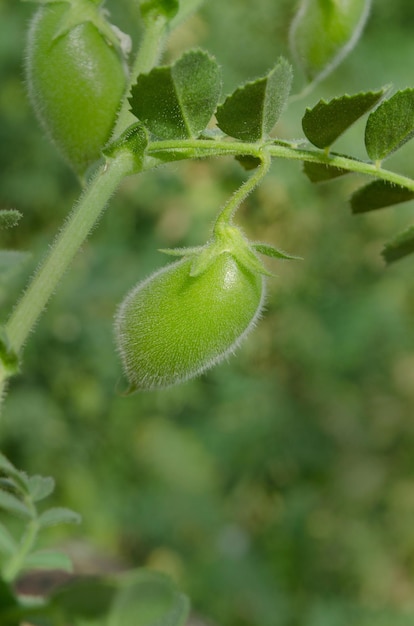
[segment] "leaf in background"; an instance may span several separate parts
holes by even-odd
[[[380,100],[384,94],[387,88],[383,88],[381,91],[373,92],[359,93],[351,96],[345,95],[333,99],[329,101],[321,100],[312,108],[307,108],[304,116],[302,120],[302,128],[308,140],[314,145],[322,149],[331,146],[334,141],[363,115],[373,108]]]
[[[0,509],[16,515],[29,518],[33,518],[33,514],[29,507],[21,500],[14,495],[0,488]]]
[[[39,550],[28,555],[23,562],[22,570],[34,570],[38,569],[55,570],[59,570],[71,573],[73,570],[73,566],[70,558],[65,554],[60,552],[49,550]]]
[[[302,0],[300,7],[292,23],[290,33],[290,47],[293,55],[303,70],[308,80],[313,81],[320,80],[335,68],[352,49],[359,39],[369,14],[371,0]]]
[[[0,473],[5,475],[12,480],[17,490],[25,494],[28,493],[28,479],[25,473],[19,471],[0,451]],[[0,339],[3,344],[4,339],[1,335],[1,330],[0,333]]]
[[[17,544],[16,542],[6,527],[0,522],[0,552],[4,554],[9,555],[13,554],[17,549]]]
[[[3,275],[9,274],[11,270],[14,270],[17,265],[19,265],[27,259],[29,255],[28,253],[18,251],[10,250],[0,250],[0,275],[3,279]]]
[[[149,17],[154,17],[158,15],[163,16],[168,20],[172,20],[176,15],[179,9],[179,0],[141,0],[140,4],[141,14],[144,21]]]
[[[19,221],[22,217],[22,214],[18,210],[12,209],[7,210],[0,210],[0,228],[10,228],[16,226]]]
[[[132,87],[130,101],[132,113],[155,135],[162,139],[178,139],[195,138],[205,129],[215,111],[221,90],[221,78],[219,68],[213,57],[200,50],[193,50],[182,55],[173,65],[154,68],[150,73],[139,76],[136,85]]]
[[[57,507],[49,509],[42,513],[39,517],[39,523],[41,527],[46,527],[55,525],[63,523],[70,523],[79,524],[81,521],[81,516],[77,513],[69,509]]]
[[[414,192],[404,187],[382,180],[376,180],[357,190],[351,197],[351,204],[352,212],[356,214],[367,212],[405,202],[414,198]]]
[[[365,136],[365,143],[368,155],[374,161],[380,161],[403,145],[414,136],[414,89],[407,89],[396,92],[392,97],[385,101],[374,111],[370,115],[367,121]]]
[[[115,583],[104,578],[83,576],[77,579],[60,588],[51,595],[50,602],[51,606],[55,608],[68,619],[92,619],[101,617],[106,615],[109,610],[116,592],[117,591]]]
[[[188,598],[178,590],[170,580],[161,574],[147,571],[143,571],[133,574],[129,574],[124,588],[120,590],[116,597],[108,619],[108,626],[183,626],[187,622],[190,607]]]
[[[10,586],[0,578],[0,623],[3,624],[4,623],[3,618],[1,614],[3,611],[7,612],[8,610],[18,606],[17,601]],[[19,621],[21,620],[16,619],[15,626],[19,626]],[[13,624],[14,626],[13,622],[8,621],[7,624],[8,626]]]
[[[311,182],[316,183],[322,182],[326,182],[333,179],[349,173],[349,170],[343,169],[338,167],[320,163],[305,162],[303,168],[304,172]]]
[[[35,475],[28,478],[28,485],[31,496],[34,502],[42,500],[50,495],[54,491],[55,485],[55,480],[51,477],[44,477],[39,475]]]
[[[230,136],[245,141],[255,142],[266,138],[280,117],[290,92],[292,77],[292,69],[287,60],[281,57],[276,65],[267,75],[252,82],[248,82],[234,91],[218,108],[216,114],[217,122],[220,129]]]
[[[382,252],[383,257],[387,263],[390,263],[400,259],[410,254],[414,253],[414,226],[411,226],[392,240],[386,244]]]

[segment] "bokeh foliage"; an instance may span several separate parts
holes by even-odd
[[[34,473],[53,474],[57,482],[56,503],[80,511],[85,521],[75,533],[55,538],[78,555],[78,569],[96,569],[101,564],[86,557],[92,549],[127,566],[149,565],[172,574],[192,599],[194,610],[225,626],[389,626],[408,626],[414,622],[414,309],[413,262],[410,258],[385,271],[380,255],[383,241],[408,224],[413,202],[372,215],[352,216],[346,199],[363,181],[351,176],[320,186],[312,186],[296,164],[276,162],[264,183],[242,208],[238,219],[252,238],[270,242],[306,258],[302,263],[268,262],[278,277],[270,282],[265,316],[238,354],[200,379],[166,391],[123,397],[125,386],[113,345],[112,320],[117,304],[131,286],[167,261],[156,249],[204,243],[217,210],[246,175],[236,162],[225,161],[182,163],[127,180],[66,278],[26,347],[24,375],[12,382],[2,421],[2,450],[21,468]],[[12,284],[0,284],[0,302],[4,317],[79,193],[78,182],[43,137],[27,102],[22,73],[24,31],[33,5],[0,0],[0,209],[16,208],[25,215],[16,229],[3,232],[4,246],[33,252]],[[294,5],[289,0],[248,2],[212,0],[174,34],[165,55],[172,59],[189,45],[200,44],[216,55],[225,72],[225,94],[239,81],[262,75],[287,48],[287,27]],[[305,107],[340,93],[377,88],[392,81],[397,89],[413,85],[412,69],[414,12],[411,0],[377,0],[363,40],[342,67],[305,99],[294,103],[276,128],[281,137],[301,137],[300,119]],[[410,143],[390,159],[390,167],[413,176],[413,147]],[[132,0],[107,2],[125,30],[132,29]],[[338,147],[364,157],[362,126],[356,125]],[[302,86],[300,74],[295,77],[297,92]]]

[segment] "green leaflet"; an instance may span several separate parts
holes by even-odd
[[[267,75],[252,82],[247,83],[233,92],[217,110],[216,115],[219,128],[228,135],[244,141],[253,142],[266,139],[268,135],[280,117],[290,92],[292,77],[292,68],[285,58],[280,58],[277,64]]]
[[[215,111],[221,90],[221,78],[218,66],[213,57],[201,50],[194,50],[183,54],[172,66],[164,66],[153,69],[150,73],[141,75],[132,90],[130,101],[132,113],[155,135],[161,139],[184,139],[198,137],[206,127]]]
[[[376,92],[359,93],[354,95],[345,95],[333,99],[329,101],[321,100],[312,108],[307,108],[304,116],[302,120],[302,126],[307,139],[314,145],[320,148],[326,148],[331,146],[333,142],[363,115],[373,108],[382,98],[387,88],[384,88]]]
[[[374,161],[380,161],[398,149],[414,136],[414,89],[411,88],[399,91],[390,98],[386,100],[374,111],[370,115],[367,122],[365,134],[365,143],[368,155]]]
[[[351,203],[352,213],[357,214],[372,211],[408,201],[414,198],[414,192],[404,187],[395,185],[383,180],[376,180],[357,190],[351,197]]]
[[[302,69],[308,81],[320,80],[333,70],[353,48],[359,39],[369,14],[371,0],[302,0],[301,4],[291,27],[290,34],[290,47],[293,55]]]
[[[411,226],[392,240],[386,244],[382,252],[383,257],[388,264],[400,259],[414,252],[414,226]]]
[[[336,178],[349,173],[349,171],[335,166],[313,162],[304,162],[303,169],[304,172],[311,182],[316,183],[325,182]]]

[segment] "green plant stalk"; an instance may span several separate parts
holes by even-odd
[[[27,337],[57,286],[64,273],[103,211],[110,197],[114,193],[124,177],[131,173],[133,166],[133,157],[124,151],[117,158],[100,168],[85,190],[79,202],[73,210],[47,256],[39,268],[21,299],[17,304],[5,327],[11,349],[17,353],[21,351]],[[119,136],[135,119],[129,111],[128,96],[130,88],[140,73],[150,70],[157,61],[164,41],[167,23],[164,17],[157,16],[147,21],[141,45],[132,68],[130,84],[123,103],[113,137]],[[0,369],[0,405],[5,389],[7,373],[1,364]]]
[[[352,172],[370,176],[401,186],[414,191],[414,179],[396,173],[379,166],[375,163],[357,160],[353,158],[311,148],[305,149],[298,147],[293,143],[289,145],[281,145],[270,142],[265,144],[266,150],[271,157],[310,162],[322,164],[339,168]],[[251,156],[261,159],[262,145],[255,143],[246,143],[234,141],[218,140],[192,139],[188,140],[174,140],[150,142],[145,153],[155,162],[157,155],[164,155],[168,153],[172,155],[171,161],[187,158],[201,158],[223,156]],[[151,159],[148,166],[143,169],[150,169],[155,166]]]
[[[8,583],[13,582],[19,574],[23,566],[26,557],[32,550],[37,538],[40,528],[37,516],[28,523],[28,524],[19,546],[19,550],[14,554],[4,568],[2,574],[3,579]]]
[[[5,331],[10,343],[10,347],[15,353],[19,354],[29,334],[46,305],[76,253],[82,245],[103,211],[109,199],[116,190],[123,178],[132,172],[134,164],[133,157],[127,152],[121,152],[116,158],[101,167],[86,189],[61,230],[48,255],[40,266],[26,291],[16,306],[5,327]]]
[[[235,192],[224,206],[217,218],[214,227],[214,232],[217,234],[221,227],[230,224],[233,216],[239,206],[261,181],[265,176],[269,170],[271,163],[271,157],[268,151],[266,149],[260,151],[260,155],[261,163],[247,181]]]

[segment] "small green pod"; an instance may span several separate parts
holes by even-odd
[[[117,44],[115,33],[91,0],[85,0],[82,5],[85,15],[78,18],[80,2],[73,4],[69,1],[45,3],[35,13],[29,29],[26,62],[26,71],[29,94],[38,118],[52,140],[77,173],[82,174],[88,166],[99,158],[102,148],[111,136],[127,83],[127,72],[121,49]]]
[[[254,326],[262,309],[265,289],[263,275],[246,268],[229,252],[224,251],[215,257],[206,269],[194,276],[192,272],[194,257],[187,257],[158,271],[139,284],[128,294],[118,310],[115,325],[116,340],[126,375],[133,391],[168,387],[196,376],[214,365],[233,352],[240,342]]]

